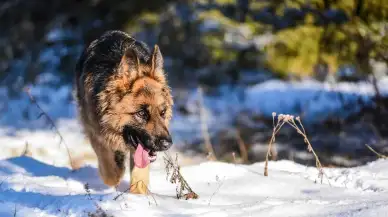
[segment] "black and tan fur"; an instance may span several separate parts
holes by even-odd
[[[75,85],[75,95],[78,106],[80,120],[85,133],[97,155],[100,175],[105,184],[111,186],[116,186],[120,181],[128,164],[129,153],[134,150],[139,142],[154,153],[168,149],[173,144],[168,128],[169,122],[172,116],[172,110],[173,100],[168,86],[163,68],[163,58],[157,44],[151,52],[145,43],[137,41],[126,33],[119,31],[109,31],[91,43],[83,52],[76,66]]]

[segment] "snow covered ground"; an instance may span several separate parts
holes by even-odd
[[[175,185],[166,181],[166,174],[163,168],[158,166],[153,166],[151,170],[151,180],[150,189],[152,196],[125,194],[114,200],[119,193],[128,187],[128,175],[118,190],[104,186],[98,177],[97,170],[94,166],[86,166],[74,172],[65,167],[58,167],[38,161],[26,156],[22,156],[0,161],[0,216],[4,217],[21,216],[87,216],[93,213],[107,213],[101,216],[252,216],[347,216],[374,217],[387,216],[388,206],[388,160],[380,160],[361,167],[346,169],[336,168],[324,169],[329,180],[325,179],[322,185],[317,179],[317,170],[287,161],[269,162],[269,177],[263,176],[263,162],[247,166],[214,162],[206,162],[196,165],[183,167],[182,172],[190,185],[201,196],[196,200],[176,200],[175,195]],[[89,194],[85,190],[84,184],[88,184]]]

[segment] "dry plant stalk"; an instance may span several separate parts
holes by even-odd
[[[176,193],[177,199],[185,198],[186,200],[191,199],[196,199],[199,197],[191,188],[188,184],[187,182],[182,175],[180,171],[180,167],[178,164],[178,153],[176,156],[175,162],[169,154],[165,153],[164,161],[166,165],[165,169],[167,174],[166,179],[170,181],[172,183],[177,185],[176,188]]]
[[[239,162],[237,161],[235,152],[232,152],[233,162],[236,164]]]
[[[224,178],[223,182],[222,180],[221,182],[218,176],[216,176],[216,181],[219,182],[218,188],[217,188],[215,192],[214,191],[210,198],[208,204],[210,207],[210,204],[212,200],[212,199],[215,195],[215,194],[219,192],[220,189],[224,183],[225,177]]]
[[[268,176],[268,158],[273,155],[271,155],[272,149],[272,145],[273,145],[275,141],[276,135],[282,127],[283,126],[285,122],[281,121],[280,121],[279,117],[278,119],[275,126],[275,119],[276,113],[272,113],[273,121],[273,130],[271,138],[269,143],[268,150],[266,156],[265,166],[264,171],[264,175],[267,176]]]
[[[21,156],[32,156],[32,154],[30,150],[29,149],[29,143],[27,142],[25,142],[25,146],[23,152],[22,150]]]
[[[89,185],[89,183],[85,183],[87,184],[84,184],[84,189],[86,193],[85,196],[86,196],[88,200],[92,200],[91,193]]]
[[[205,146],[208,152],[208,158],[211,160],[217,160],[213,147],[211,143],[210,137],[207,124],[206,123],[206,114],[204,105],[203,100],[203,92],[201,87],[199,87],[198,90],[199,95],[200,111],[201,129],[203,135]]]
[[[13,216],[16,217],[17,215],[17,204],[15,204],[14,212]]]
[[[242,138],[239,130],[237,130],[236,133],[237,138],[237,142],[239,146],[241,157],[241,158],[243,162],[244,163],[248,162],[248,153],[245,142],[244,142]],[[236,162],[235,156],[234,152],[233,155],[235,162]]]
[[[55,133],[59,136],[60,140],[60,143],[58,144],[64,144],[65,147],[68,155],[70,165],[73,170],[76,168],[74,164],[71,156],[70,151],[62,135],[59,131],[55,124],[55,123],[51,118],[38,103],[35,98],[31,93],[29,88],[25,88],[24,90],[29,97],[31,102],[36,105],[36,107],[40,110],[40,114],[38,115],[38,119],[44,116],[49,123],[51,127],[51,129],[54,129]]]
[[[388,156],[384,155],[380,153],[379,153],[372,148],[372,147],[367,144],[365,144],[369,150],[376,154],[378,158],[387,159],[388,159]]]
[[[268,157],[270,156],[270,152],[273,144],[275,140],[276,135],[284,125],[285,123],[289,125],[294,128],[297,132],[299,134],[304,138],[304,142],[306,143],[308,151],[312,153],[314,155],[316,162],[316,168],[317,168],[319,172],[319,176],[317,177],[321,178],[321,182],[322,184],[323,180],[324,173],[322,165],[319,160],[319,159],[307,137],[307,135],[304,128],[299,116],[295,118],[291,115],[289,115],[279,114],[277,117],[277,121],[275,126],[275,119],[276,113],[274,112],[272,113],[273,119],[273,131],[271,139],[268,148],[265,165],[264,171],[264,175],[268,177]],[[296,124],[299,123],[300,127]],[[296,120],[297,122],[294,121]]]

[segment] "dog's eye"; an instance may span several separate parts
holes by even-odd
[[[138,111],[137,114],[139,117],[147,121],[148,119],[148,112],[142,109],[143,110]]]
[[[166,110],[167,109],[163,109],[160,114],[161,117],[164,118],[165,118]]]

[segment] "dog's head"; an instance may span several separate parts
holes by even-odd
[[[112,131],[117,135],[121,135],[129,148],[136,148],[138,144],[142,144],[143,147],[148,150],[151,155],[159,151],[164,151],[170,148],[172,144],[172,139],[168,129],[169,123],[172,116],[172,108],[173,102],[170,90],[167,84],[165,74],[163,68],[163,58],[158,46],[156,45],[153,50],[151,56],[148,60],[140,60],[133,50],[128,50],[123,56],[117,71],[109,80],[106,90],[98,96],[100,102],[102,114],[101,117],[101,124],[103,128]]]

